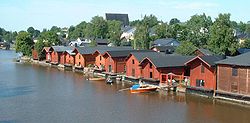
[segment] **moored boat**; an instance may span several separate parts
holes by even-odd
[[[157,87],[154,87],[146,85],[134,84],[136,85],[134,85],[130,88],[130,92],[133,93],[141,93],[155,91],[157,90]]]
[[[93,77],[95,78],[89,78],[89,80],[94,81],[104,81],[105,79],[106,78],[101,78],[103,77],[99,78]]]

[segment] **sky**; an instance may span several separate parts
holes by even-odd
[[[167,22],[172,18],[177,18],[183,22],[189,19],[192,15],[206,13],[204,14],[211,16],[214,20],[218,15],[220,13],[231,13],[231,20],[237,21],[237,22],[241,21],[246,22],[250,20],[250,6],[249,8],[250,2],[249,0],[0,0],[0,27],[6,29],[4,30],[17,31],[25,30],[31,26],[37,29],[41,30],[45,28],[49,29],[53,26],[68,27],[72,25],[76,25],[83,21],[89,22],[91,18],[97,15],[105,17],[105,13],[124,13],[129,15],[130,22],[131,20],[141,19],[143,15],[148,15],[153,14],[160,20]]]

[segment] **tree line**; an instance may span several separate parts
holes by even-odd
[[[199,15],[198,14],[191,16],[191,18],[185,22],[181,22],[179,19],[175,18],[172,19],[168,22],[164,22],[160,20],[154,15],[145,15],[143,18],[130,22],[130,26],[135,27],[134,40],[130,41],[130,44],[136,49],[149,49],[153,41],[160,38],[173,38],[179,40],[181,44],[176,50],[177,53],[185,55],[191,55],[195,49],[199,48],[203,48],[208,49],[217,54],[222,54],[233,55],[236,51],[237,48],[241,47],[250,48],[250,40],[248,39],[242,44],[240,45],[237,40],[235,33],[236,30],[241,33],[250,34],[250,23],[238,22],[230,20],[230,14],[219,14],[217,18],[213,21],[210,16],[203,14]],[[60,40],[65,40],[67,36],[67,40],[74,40],[78,38],[89,38],[93,39],[93,42],[96,38],[107,39],[115,46],[123,45],[123,42],[120,38],[122,31],[121,27],[122,23],[119,21],[114,21],[106,20],[100,16],[94,16],[89,23],[84,21],[75,26],[71,26],[67,29],[61,28],[54,25],[50,30],[45,29],[41,32],[33,27],[29,27],[26,31],[14,32],[6,31],[0,27],[0,41],[4,40],[10,42],[16,40],[15,47],[17,52],[22,52],[26,55],[31,55],[30,49],[33,47],[40,52],[44,46],[61,45],[64,43]],[[33,39],[37,39],[36,43],[33,42]]]

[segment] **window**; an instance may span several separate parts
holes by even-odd
[[[205,85],[205,81],[204,80],[196,79],[196,87],[204,87]]]
[[[132,75],[134,78],[135,74],[135,69],[132,69]]]
[[[153,78],[153,75],[151,71],[150,74],[150,78]]]
[[[150,63],[150,68],[152,68],[152,63]]]
[[[162,81],[165,82],[166,80],[166,75],[162,75]]]
[[[126,65],[124,65],[124,72],[126,72]]]
[[[100,62],[102,60],[102,56],[100,56]]]
[[[205,65],[201,64],[201,73],[204,73],[204,66]]]
[[[79,56],[79,60],[81,58],[80,54]]]
[[[113,66],[109,65],[108,70],[110,72],[112,72],[112,67]]]
[[[232,68],[232,76],[238,76],[238,69],[236,68]]]
[[[134,64],[134,58],[132,61],[132,64]]]

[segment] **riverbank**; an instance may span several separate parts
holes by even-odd
[[[95,72],[93,67],[85,67],[81,70],[73,68],[75,67],[73,66],[57,65],[53,65],[44,61],[33,60],[32,58],[28,57],[21,57],[21,62],[26,63],[34,64],[43,66],[48,67],[55,67],[60,70],[72,71],[73,72],[83,73],[84,78],[85,77],[87,77],[88,80],[95,81],[106,81],[107,77],[111,74],[104,72],[105,73],[99,72]],[[205,98],[209,98],[213,100],[223,100],[228,101],[234,103],[238,103],[243,104],[250,105],[250,102],[248,101],[237,99],[228,98],[221,96],[218,94],[214,92],[214,93],[207,95],[196,93],[191,92],[191,95],[192,94]],[[176,88],[175,90],[167,88],[168,87],[151,84],[145,84],[155,87],[157,87],[159,90],[164,91],[167,93],[170,91],[176,91],[180,93],[190,93],[190,92],[186,92],[186,88]],[[114,82],[122,82],[124,83],[135,84],[139,82],[133,81],[129,81],[125,79],[125,75],[119,75],[119,74],[115,76]],[[70,69],[68,69],[68,67],[73,67]]]

